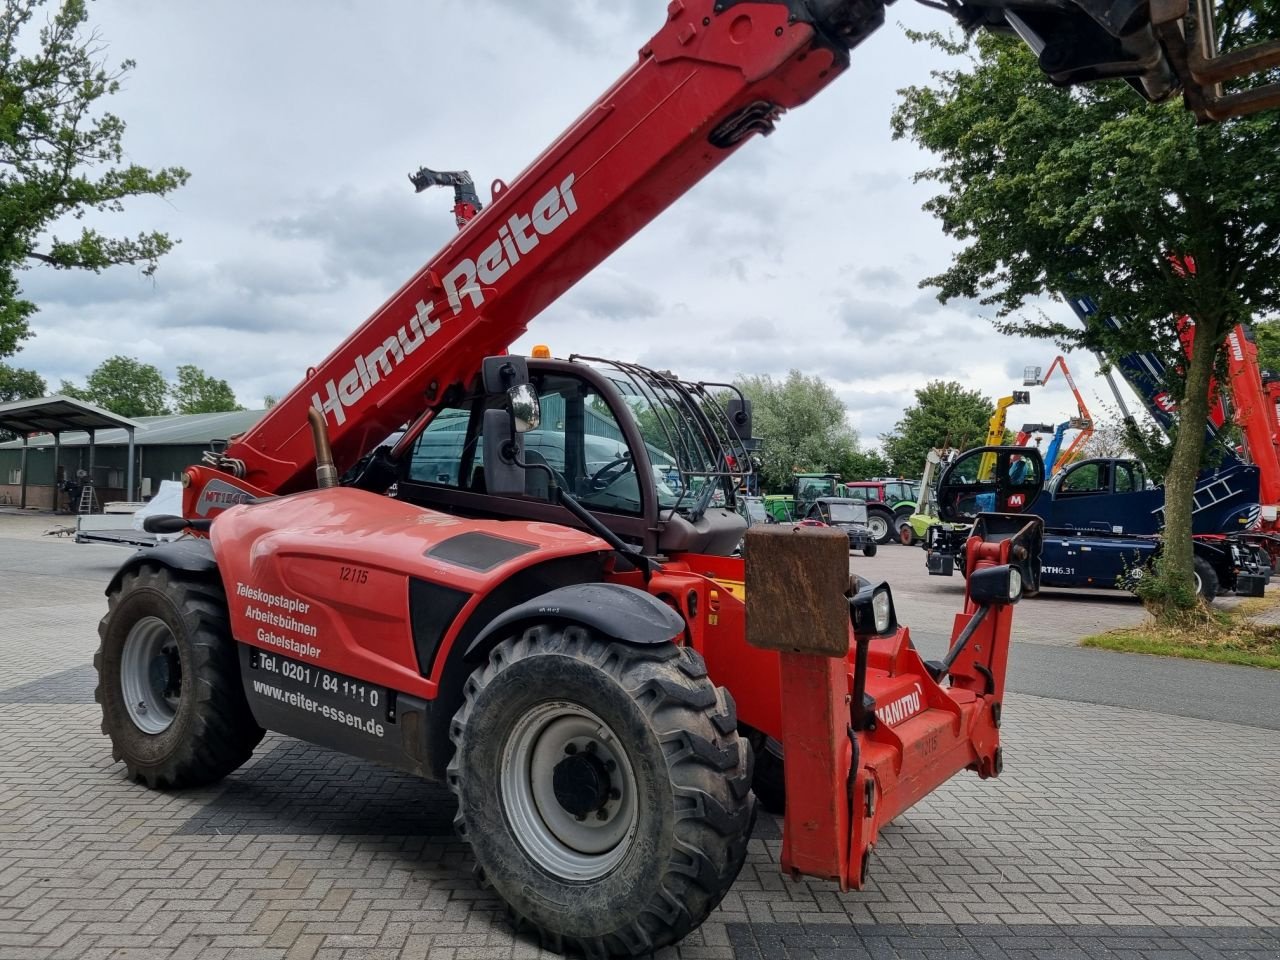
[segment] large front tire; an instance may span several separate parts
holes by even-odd
[[[1208,560],[1202,557],[1196,556],[1193,560],[1193,581],[1197,594],[1207,603],[1211,603],[1218,594],[1220,587],[1218,574]]]
[[[103,709],[102,731],[111,739],[113,759],[125,762],[129,777],[154,789],[174,789],[201,786],[216,782],[246,762],[265,732],[254,721],[242,688],[235,645],[230,633],[225,598],[220,584],[213,580],[192,578],[159,566],[147,565],[124,576],[119,587],[109,595],[109,608],[99,625],[100,645],[93,662],[99,678],[94,697]]]
[[[711,683],[698,653],[675,645],[637,646],[608,641],[580,627],[536,626],[500,644],[466,682],[464,703],[450,727],[455,749],[448,780],[460,803],[455,825],[471,847],[482,875],[511,907],[518,927],[532,927],[552,950],[578,949],[588,955],[641,956],[680,940],[700,924],[724,896],[742,867],[754,818],[751,752],[737,732],[736,712],[729,694]]]

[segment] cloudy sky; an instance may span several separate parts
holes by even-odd
[[[151,166],[182,165],[193,174],[188,185],[167,199],[142,198],[102,225],[116,232],[161,228],[182,241],[151,279],[126,266],[97,276],[33,269],[23,275],[24,292],[39,304],[34,337],[12,362],[40,371],[53,389],[63,377],[79,381],[106,356],[121,353],[155,364],[168,375],[187,362],[228,380],[247,407],[285,393],[424,263],[454,231],[449,190],[415,195],[405,175],[421,166],[470,169],[485,199],[492,179],[513,177],[624,71],[664,17],[664,0],[279,0],[204,4],[95,0],[90,15],[115,60],[130,57],[139,64],[110,108],[128,122],[125,146],[131,161]],[[917,281],[944,268],[954,247],[920,205],[933,191],[910,180],[930,160],[912,145],[890,141],[889,118],[898,87],[925,81],[938,56],[908,42],[902,28],[944,27],[945,16],[915,4],[897,4],[884,28],[854,52],[852,68],[814,101],[784,117],[773,137],[756,138],[539,317],[516,349],[546,341],[558,357],[576,352],[634,360],[698,379],[728,379],[743,372],[784,376],[792,366],[828,379],[847,405],[850,421],[869,446],[894,425],[916,388],[930,379],[954,379],[994,397],[1020,388],[1024,364],[1048,365],[1057,350],[1049,343],[1002,338],[991,329],[992,310],[970,303],[941,306]],[[1060,420],[1075,411],[1061,378],[1009,421]],[[1090,357],[1069,359],[1091,407],[1109,397]],[[1070,317],[1064,305],[1045,304],[1051,316]]]

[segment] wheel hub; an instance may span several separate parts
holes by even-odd
[[[504,747],[500,791],[503,808],[516,840],[542,869],[562,878],[577,881],[596,879],[610,872],[625,856],[638,823],[638,805],[635,775],[625,748],[609,726],[580,704],[554,700],[533,706],[515,723]]]
[[[593,752],[575,751],[556,765],[553,775],[553,788],[556,801],[567,811],[582,820],[590,812],[603,810],[610,795],[611,785],[609,773],[604,764]]]
[[[175,637],[166,623],[156,617],[146,617],[137,621],[131,628],[123,646],[121,657],[121,691],[130,720],[144,733],[154,735],[162,733],[173,723],[180,702],[182,682],[181,662]]]

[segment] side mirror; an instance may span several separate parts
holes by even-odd
[[[523,438],[520,433],[513,432],[512,416],[508,411],[501,409],[487,409],[483,418],[483,463],[485,471],[485,486],[488,494],[499,496],[513,496],[525,494],[525,470],[516,463],[517,458],[522,459]]]
[[[523,383],[508,390],[514,422],[514,429],[518,435],[538,428],[540,424],[540,402],[536,391],[529,383]]]
[[[493,356],[482,359],[482,387],[485,393],[490,395],[506,393],[512,388],[529,383],[527,364],[525,358],[518,356]]]
[[[752,410],[750,401],[736,397],[728,399],[725,405],[725,413],[730,425],[738,439],[744,442],[750,441],[752,437]]]

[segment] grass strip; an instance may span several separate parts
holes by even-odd
[[[1162,628],[1149,624],[1134,628],[1119,629],[1084,638],[1081,645],[1122,652],[1195,659],[1280,670],[1280,626],[1256,623],[1244,617],[1220,614],[1208,622],[1185,628]]]

